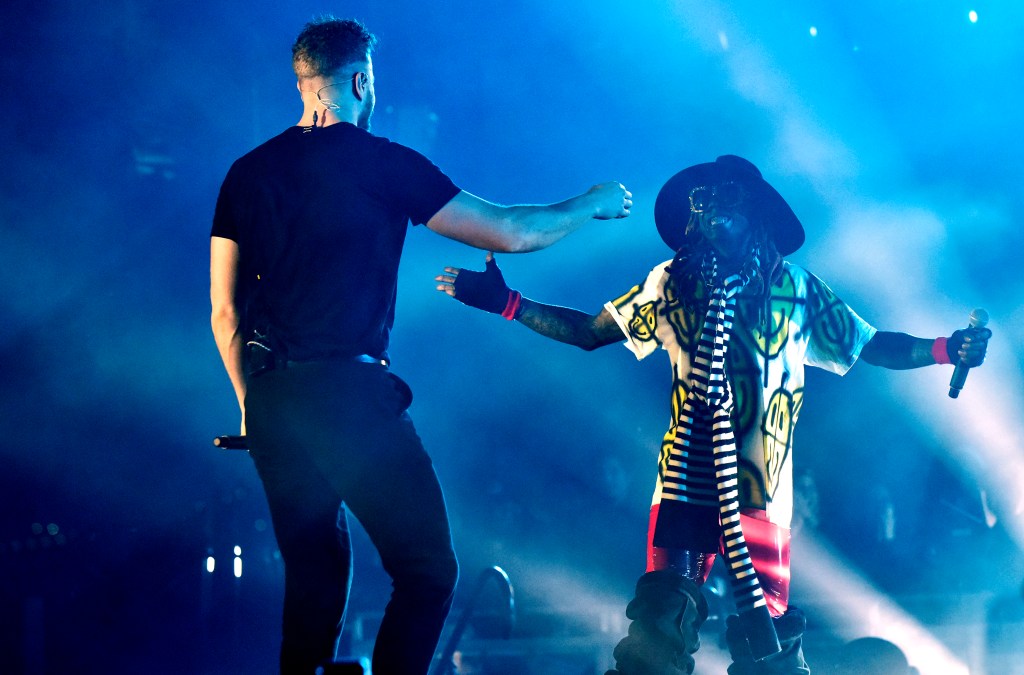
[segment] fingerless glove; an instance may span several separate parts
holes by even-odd
[[[520,293],[509,289],[494,258],[486,262],[485,271],[460,270],[454,282],[455,298],[466,305],[501,315],[509,320],[514,319],[522,297]]]

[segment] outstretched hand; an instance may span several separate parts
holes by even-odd
[[[969,367],[975,367],[982,364],[986,356],[988,341],[992,334],[990,329],[983,327],[956,330],[947,340],[946,349],[951,363],[956,364],[960,363]]]
[[[612,181],[593,186],[587,193],[595,202],[595,209],[594,218],[603,220],[628,217],[633,204],[631,192],[618,182]]]
[[[444,274],[435,277],[435,281],[439,282],[436,289],[472,307],[498,314],[504,313],[513,292],[509,289],[495,260],[492,252],[488,252],[485,261],[485,270],[480,272],[451,267],[444,267]]]

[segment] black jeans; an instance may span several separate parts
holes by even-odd
[[[360,521],[377,549],[394,586],[372,655],[375,675],[426,674],[450,607],[458,572],[444,500],[436,474],[406,411],[412,397],[407,385],[380,364],[335,361],[304,363],[265,373],[250,379],[246,401],[247,430],[250,450],[267,495],[275,533],[285,566],[285,591],[281,667],[282,673],[313,673],[317,665],[333,660],[342,628],[351,581],[352,558],[345,507]]]

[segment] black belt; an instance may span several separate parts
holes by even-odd
[[[253,377],[272,370],[280,370],[314,364],[337,363],[359,363],[378,364],[386,367],[390,364],[387,359],[378,358],[365,354],[350,356],[332,356],[319,359],[301,360],[289,360],[278,356],[261,344],[250,342],[247,346],[248,351],[247,366],[247,375]]]
[[[344,363],[351,362],[370,363],[388,366],[389,362],[385,359],[378,358],[365,354],[355,355],[357,356],[345,357],[329,357],[321,359],[314,359],[302,361],[285,360],[276,367],[281,368],[286,368],[310,364],[339,362]]]

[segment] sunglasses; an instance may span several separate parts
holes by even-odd
[[[697,186],[690,191],[689,196],[691,211],[695,213],[701,213],[707,210],[713,202],[720,207],[728,209],[738,206],[747,198],[748,194],[746,190],[741,184],[732,181],[709,186]]]

